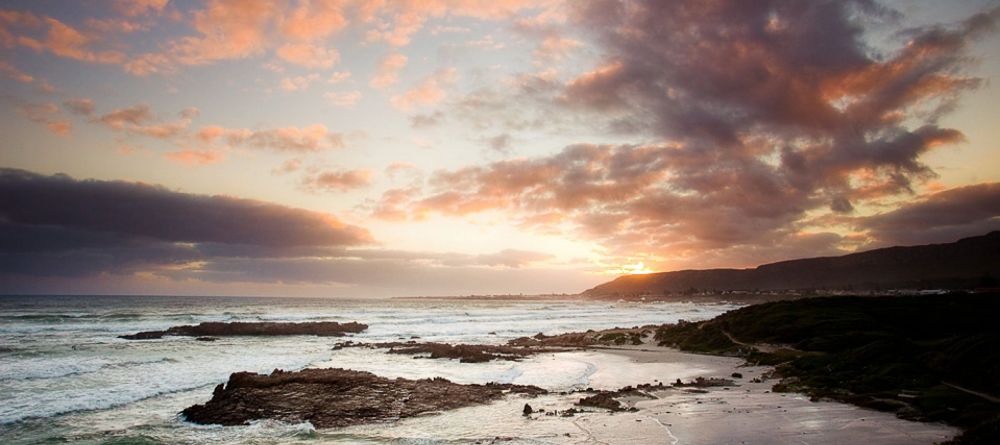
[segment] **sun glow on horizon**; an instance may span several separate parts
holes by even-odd
[[[611,275],[638,275],[654,273],[657,272],[646,267],[642,261],[634,264],[625,264],[615,268],[606,270],[605,273]]]

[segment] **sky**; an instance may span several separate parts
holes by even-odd
[[[78,1],[6,0],[0,8],[0,293],[329,296],[344,297],[576,293],[622,274],[697,268],[746,267],[786,259],[843,254],[886,246],[947,242],[1000,229],[1000,8],[995,1],[773,1],[339,0]]]

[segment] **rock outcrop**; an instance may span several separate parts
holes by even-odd
[[[416,380],[383,378],[367,372],[342,369],[308,369],[295,372],[276,370],[270,375],[242,372],[232,374],[226,384],[217,386],[210,401],[184,409],[182,414],[189,421],[202,424],[241,425],[257,419],[273,419],[292,423],[309,422],[318,429],[388,421],[434,412],[490,402],[511,393],[527,394],[532,396],[547,393],[544,389],[532,386],[490,383],[483,385],[458,384],[441,378]]]
[[[540,333],[530,337],[521,337],[508,341],[507,346],[528,347],[567,347],[574,348],[596,346],[642,345],[644,338],[652,334],[658,326],[652,325],[638,326],[630,328],[615,328],[596,331],[590,330],[583,332],[573,332],[550,336]]]
[[[463,344],[453,344],[430,342],[417,342],[413,341],[401,342],[367,343],[357,343],[348,341],[336,345],[333,349],[341,349],[347,347],[365,347],[379,349],[387,349],[387,353],[419,356],[432,359],[457,359],[463,363],[480,363],[499,360],[517,361],[534,354],[565,351],[565,349],[530,347],[517,347],[502,345]]]
[[[343,336],[347,333],[360,333],[367,329],[368,325],[355,322],[342,323],[334,322],[303,322],[299,323],[285,322],[204,322],[197,325],[188,325],[172,327],[164,331],[147,331],[118,337],[129,340],[138,340],[157,339],[167,336],[219,337],[226,336],[272,336],[295,335]]]

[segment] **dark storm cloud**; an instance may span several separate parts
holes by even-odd
[[[883,245],[900,244],[921,244],[952,241],[964,237],[979,235],[994,230],[1000,230],[1000,183],[983,183],[948,190],[932,194],[891,211],[857,220],[857,228],[868,231],[878,243]]]
[[[373,243],[366,230],[344,224],[327,215],[262,202],[228,197],[185,194],[150,185],[118,181],[76,180],[63,175],[46,176],[21,170],[0,169],[0,281],[14,288],[31,288],[30,283],[42,278],[83,278],[109,275],[123,280],[125,276],[154,275],[163,278],[218,283],[259,283],[332,284],[388,289],[399,292],[413,285],[427,286],[433,276],[449,284],[437,286],[444,293],[467,289],[480,289],[487,283],[497,284],[500,276],[531,276],[515,270],[552,257],[544,253],[510,249],[483,255],[434,252],[400,251],[360,246]],[[444,278],[455,274],[474,278]]]
[[[278,258],[300,255],[328,255],[346,246],[370,243],[372,238],[364,229],[339,222],[331,216],[262,202],[229,197],[186,194],[151,185],[118,181],[77,180],[63,175],[46,176],[21,170],[0,169],[0,274],[27,276],[82,276],[103,273],[125,274],[180,266],[196,261],[208,261],[223,257]]]
[[[596,66],[564,83],[527,75],[514,81],[513,106],[488,94],[468,95],[456,108],[468,116],[486,116],[498,123],[499,110],[518,109],[517,116],[530,116],[542,109],[562,124],[575,118],[652,143],[608,145],[578,144],[549,156],[511,160],[435,173],[422,190],[384,195],[379,214],[420,218],[430,212],[459,215],[501,208],[512,210],[525,226],[573,222],[582,234],[622,254],[643,253],[673,257],[699,255],[699,249],[791,253],[788,248],[818,246],[828,253],[837,237],[829,234],[802,243],[810,212],[851,213],[860,206],[913,194],[914,185],[935,175],[921,159],[928,151],[964,141],[961,131],[940,126],[939,118],[953,109],[961,94],[979,87],[982,81],[967,74],[973,62],[967,50],[977,37],[994,29],[1000,10],[996,7],[955,24],[938,24],[898,31],[897,47],[873,49],[863,26],[895,26],[902,14],[870,1],[621,1],[572,2],[570,20],[596,38],[605,56]],[[516,130],[523,120],[503,127]]]
[[[212,196],[178,193],[159,186],[118,181],[76,180],[64,175],[45,176],[21,170],[0,169],[0,217],[10,222],[33,225],[44,225],[138,237],[170,242],[243,244],[261,246],[329,246],[362,244],[371,241],[370,235],[363,229],[341,223],[331,216],[264,202],[224,196]]]

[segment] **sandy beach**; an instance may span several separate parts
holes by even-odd
[[[957,434],[959,430],[945,425],[902,420],[890,414],[829,401],[813,402],[803,395],[774,393],[769,390],[777,380],[751,381],[762,376],[772,368],[743,366],[743,359],[685,353],[671,348],[643,345],[556,353],[530,359],[542,364],[570,359],[593,362],[597,368],[588,380],[594,389],[610,390],[630,385],[664,382],[665,390],[648,391],[649,397],[619,399],[637,411],[612,413],[605,410],[575,407],[584,411],[569,418],[555,413],[570,409],[584,394],[553,394],[532,398],[514,396],[488,405],[463,408],[433,416],[402,420],[396,423],[350,427],[337,432],[352,437],[382,440],[423,438],[434,439],[446,431],[449,437],[474,441],[514,443],[673,444],[832,444],[859,443],[898,444],[931,444],[944,441]],[[687,381],[699,377],[729,377],[738,372],[743,378],[734,379],[737,386],[696,389],[668,387],[677,378]],[[528,418],[521,415],[524,403],[529,403],[536,412]],[[525,375],[518,383],[529,383],[535,378]]]

